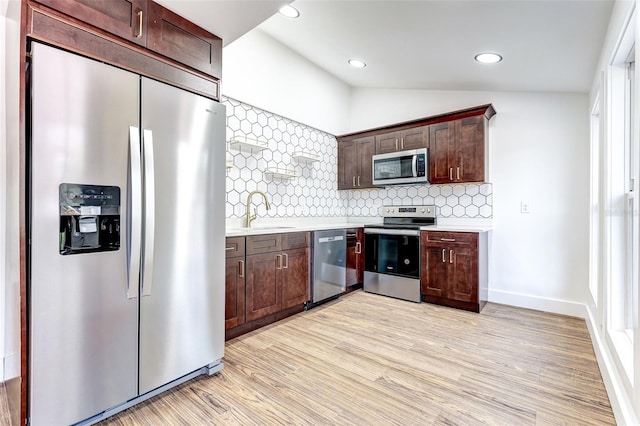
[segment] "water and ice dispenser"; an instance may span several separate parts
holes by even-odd
[[[120,188],[116,186],[103,186],[63,183],[59,187],[60,223],[60,239],[59,246],[60,254],[65,255],[116,250],[120,249],[120,234],[121,230],[120,213]]]

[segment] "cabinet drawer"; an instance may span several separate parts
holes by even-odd
[[[461,246],[477,247],[478,243],[478,233],[454,232],[424,231],[422,233],[423,238],[422,239],[423,243],[428,244],[436,243],[443,244]]]
[[[231,238],[226,238],[226,242],[225,249],[226,258],[239,257],[245,255],[245,237],[229,237]]]
[[[266,235],[261,235],[251,236],[246,238],[246,254],[249,255],[255,254],[266,253],[282,250],[280,234],[268,234]]]
[[[282,240],[282,249],[285,250],[309,247],[310,245],[310,232],[300,232],[298,233],[287,233],[281,234]]]

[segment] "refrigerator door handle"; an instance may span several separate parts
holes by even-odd
[[[131,126],[129,128],[130,172],[131,182],[129,206],[129,225],[127,229],[129,233],[127,237],[128,241],[127,262],[128,260],[127,269],[128,273],[127,282],[127,295],[129,299],[137,298],[139,294],[139,284],[141,253],[142,195],[140,141],[139,128]]]
[[[151,296],[154,252],[155,212],[155,196],[153,138],[152,130],[143,129],[143,156],[144,178],[145,220],[144,255],[142,278],[142,296]]]

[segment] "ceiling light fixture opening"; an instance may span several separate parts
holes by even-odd
[[[348,62],[352,67],[357,68],[362,68],[366,67],[366,63],[360,60],[356,59],[349,59]]]
[[[279,9],[279,13],[280,13],[285,16],[291,18],[298,18],[300,15],[299,11],[295,8],[290,5],[285,5]]]
[[[487,64],[491,64],[501,62],[503,58],[502,57],[501,55],[494,53],[481,53],[476,55],[474,59],[478,62],[480,63]]]

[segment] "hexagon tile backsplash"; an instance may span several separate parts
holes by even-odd
[[[383,205],[406,205],[435,204],[438,208],[438,216],[449,218],[492,218],[492,187],[491,183],[473,184],[396,186],[376,189],[337,191],[337,142],[334,136],[302,124],[224,96],[221,101],[227,108],[227,158],[232,161],[232,167],[228,169],[226,183],[226,218],[242,218],[245,214],[245,205],[249,191],[258,190],[266,193],[271,203],[271,210],[260,209],[260,216],[276,218],[295,217],[358,217],[379,216],[379,208]],[[263,142],[268,146],[264,150],[234,149],[230,148],[230,141],[238,137],[245,137]],[[264,173],[275,169],[292,172],[296,177],[284,177],[271,173]],[[312,154],[318,160],[307,159],[298,155],[301,151]]]

